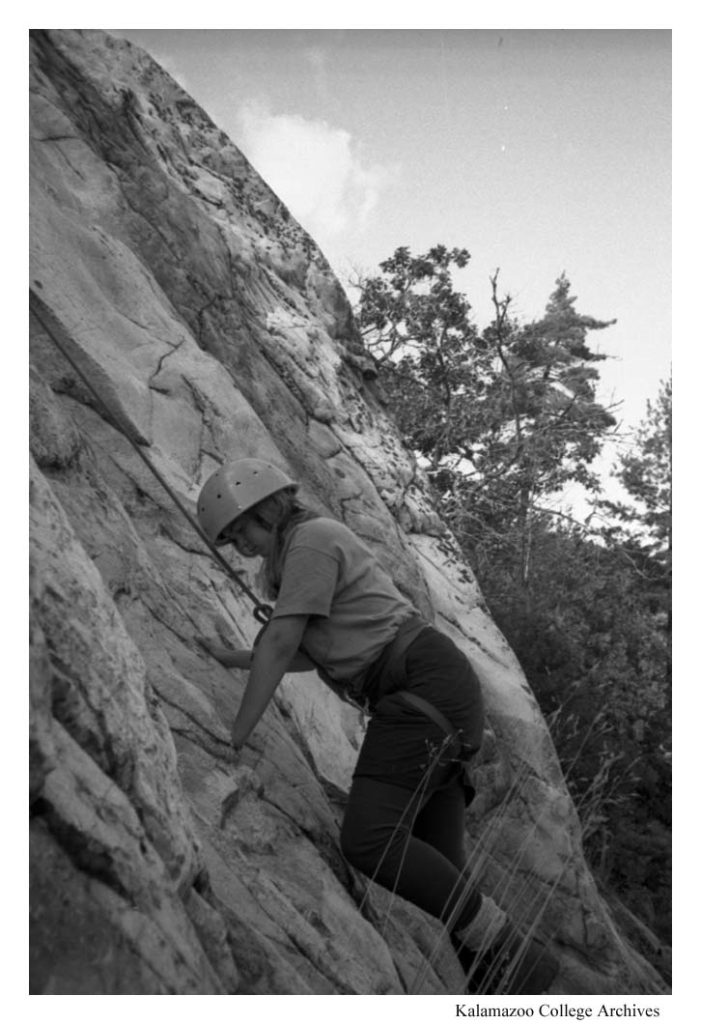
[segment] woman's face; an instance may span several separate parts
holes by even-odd
[[[233,543],[237,551],[245,558],[266,557],[270,552],[273,538],[271,532],[254,519],[246,515],[241,515],[222,532],[217,542],[217,547]]]

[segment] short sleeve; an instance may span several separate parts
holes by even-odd
[[[284,563],[280,590],[273,614],[273,618],[292,615],[328,616],[332,605],[339,573],[339,563],[333,556],[308,545],[294,545],[289,550]]]

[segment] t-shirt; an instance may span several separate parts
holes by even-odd
[[[370,550],[341,522],[324,518],[314,518],[295,527],[288,541],[282,568],[280,589],[272,618],[279,618],[288,615],[309,615],[309,620],[302,639],[303,650],[336,681],[345,682],[357,679],[372,663],[397,632],[399,625],[416,614],[414,607],[404,598]]]

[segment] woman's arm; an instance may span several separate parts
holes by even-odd
[[[269,623],[253,653],[250,675],[232,730],[232,745],[239,749],[245,742],[267,707],[284,674],[288,671],[297,653],[308,619],[307,615],[291,615],[274,619]]]
[[[205,637],[197,637],[195,641],[225,667],[230,668],[249,669],[251,664],[253,654],[253,650],[240,649],[236,650],[229,648],[210,640]]]
[[[196,637],[198,644],[203,648],[225,667],[249,670],[251,666],[254,651],[246,649],[235,649],[229,648],[203,637]],[[313,670],[315,666],[307,656],[298,651],[296,652],[286,670],[288,672],[304,672]]]

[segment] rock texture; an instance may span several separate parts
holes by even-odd
[[[175,492],[192,510],[200,484],[219,463],[234,455],[269,457],[301,482],[308,503],[344,520],[373,547],[400,585],[470,656],[485,686],[491,734],[476,771],[480,792],[466,823],[481,883],[517,913],[539,912],[540,929],[561,957],[560,992],[635,993],[664,990],[654,970],[622,941],[582,859],[579,825],[544,723],[512,652],[491,621],[472,575],[431,505],[428,488],[373,392],[373,366],[363,355],[346,297],[320,251],[228,138],[146,54],[101,32],[33,32],[31,51],[31,286],[35,294],[31,326],[31,991],[38,993],[460,993],[462,974],[436,923],[352,872],[338,850],[338,826],[364,723],[312,674],[286,679],[239,764],[228,761],[227,736],[246,678],[206,658],[193,637],[216,634],[235,645],[250,644],[257,628],[248,607],[124,435],[130,431]],[[112,409],[112,419],[56,347],[57,336]]]

